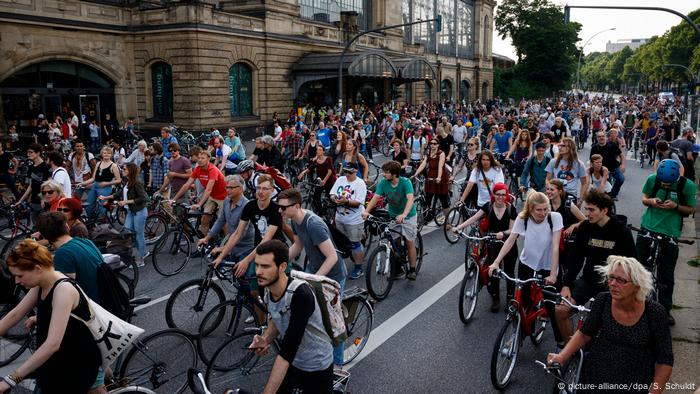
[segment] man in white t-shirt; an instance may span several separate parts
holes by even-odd
[[[425,150],[427,142],[426,138],[423,136],[423,132],[422,128],[416,128],[412,136],[407,139],[407,146],[410,152],[410,160],[413,162],[417,162],[422,161]]]
[[[464,152],[464,148],[466,140],[468,136],[468,132],[467,128],[463,125],[463,121],[461,117],[457,119],[457,125],[453,126],[452,129],[453,136],[455,143],[457,146],[457,151],[461,156]]]
[[[237,165],[228,159],[233,152],[232,148],[225,144],[223,137],[219,136],[214,141],[215,166],[216,166],[226,175],[233,175]]]
[[[67,170],[63,167],[64,161],[64,156],[59,152],[53,151],[48,153],[47,157],[49,161],[50,166],[51,178],[62,185],[63,191],[65,197],[72,197],[72,190],[70,177]]]
[[[352,252],[355,265],[349,279],[359,279],[364,273],[362,266],[364,259],[364,250],[361,242],[364,231],[364,221],[362,215],[364,211],[364,204],[366,200],[367,188],[365,182],[356,175],[358,169],[356,163],[348,163],[342,167],[345,175],[338,178],[332,187],[330,193],[331,198],[337,205],[335,218],[336,220],[336,228],[345,235],[352,243]]]

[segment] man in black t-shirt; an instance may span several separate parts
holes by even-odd
[[[10,190],[14,196],[15,200],[19,199],[20,195],[16,187],[15,175],[18,168],[18,161],[11,153],[4,151],[4,148],[2,144],[0,144],[0,182],[4,183]]]
[[[613,181],[613,186],[609,196],[615,200],[625,180],[624,174],[625,168],[625,156],[622,152],[617,144],[608,141],[605,132],[601,131],[596,134],[597,143],[591,147],[590,154],[600,154],[603,158],[603,164],[609,171],[609,176]]]
[[[38,215],[42,211],[41,198],[41,184],[48,179],[50,175],[48,167],[41,156],[42,148],[40,144],[30,144],[27,150],[27,157],[32,163],[28,171],[27,180],[28,186],[25,192],[20,198],[17,204],[29,199],[31,206],[31,215],[32,223],[36,224]]]
[[[274,139],[268,135],[256,139],[256,147],[250,159],[259,164],[270,167],[274,167],[281,170],[281,162],[282,158],[280,152],[275,145]]]
[[[555,142],[560,142],[563,137],[570,137],[569,131],[567,125],[563,121],[561,117],[556,117],[553,125],[551,126],[550,131],[553,134]]]
[[[102,131],[102,136],[101,143],[104,144],[111,140],[116,138],[118,141],[123,142],[125,136],[119,136],[119,125],[116,119],[112,119],[110,114],[106,114],[103,124]]]

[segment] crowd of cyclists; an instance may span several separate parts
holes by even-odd
[[[275,114],[272,134],[256,137],[254,150],[249,153],[233,126],[223,133],[213,128],[201,145],[181,146],[176,131],[164,126],[159,137],[124,147],[127,135],[115,129],[103,146],[68,136],[59,144],[32,144],[9,153],[0,146],[0,173],[11,197],[3,201],[2,212],[23,212],[30,239],[8,239],[2,253],[3,272],[29,291],[0,319],[0,336],[35,310],[39,346],[29,359],[0,382],[0,393],[13,387],[30,374],[36,377],[40,393],[106,392],[112,371],[101,366],[74,315],[85,314],[84,296],[99,302],[95,274],[104,257],[89,237],[115,211],[124,228],[133,232],[135,269],[142,269],[166,236],[169,220],[153,219],[155,206],[196,220],[196,233],[187,235],[197,248],[180,248],[184,235],[177,238],[173,260],[211,254],[213,268],[236,262],[232,270],[252,297],[265,297],[267,314],[256,308],[256,317],[268,327],[250,343],[250,351],[263,356],[281,339],[263,392],[332,392],[338,369],[342,368],[345,343],[335,343],[328,331],[324,303],[310,286],[302,286],[289,274],[294,267],[335,281],[341,292],[366,274],[368,286],[383,274],[387,280],[417,280],[423,251],[420,231],[431,219],[443,226],[446,237],[467,234],[487,236],[478,246],[487,250],[491,312],[509,311],[516,296],[516,282],[507,279],[505,299],[501,297],[499,278],[540,279],[539,286],[553,288],[571,305],[583,305],[593,298],[590,316],[579,331],[570,325],[573,308],[560,301],[544,304],[558,346],[546,361],[564,365],[573,354],[586,345],[590,354],[582,365],[581,382],[635,382],[662,387],[669,379],[673,362],[669,326],[676,323],[671,314],[678,247],[684,217],[694,214],[696,185],[693,166],[698,151],[694,131],[677,118],[679,103],[650,97],[571,96],[506,103],[500,100],[464,105],[449,103],[359,105],[347,110],[306,107],[284,119]],[[630,152],[640,165],[652,165],[654,170],[643,185],[641,202],[645,208],[636,242],[624,216],[614,206],[621,194],[637,199],[637,185],[625,184],[625,169],[631,165]],[[367,260],[372,234],[371,223],[378,218],[398,236],[408,252],[406,270],[396,263]],[[527,305],[535,288],[524,286],[519,296]],[[373,161],[379,154],[388,158],[381,167]],[[614,377],[608,372],[611,361],[617,366]],[[588,142],[590,157],[580,156]],[[82,360],[83,367],[61,360]],[[56,148],[70,145],[69,155]],[[17,226],[6,219],[0,225]],[[643,392],[663,392],[652,387]]]

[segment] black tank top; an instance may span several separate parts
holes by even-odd
[[[114,175],[111,170],[111,169],[114,164],[115,163],[111,163],[109,167],[103,168],[100,167],[101,164],[98,164],[98,167],[95,179],[96,182],[110,182],[114,180]]]
[[[86,393],[95,382],[101,361],[100,352],[87,326],[75,317],[70,316],[64,335],[59,348],[37,371],[37,380],[43,394],[76,393]],[[37,345],[41,346],[47,339],[52,313],[52,305],[54,290],[58,284],[66,281],[77,287],[73,281],[64,278],[56,281],[44,300],[42,300],[40,291],[37,307]],[[90,315],[88,304],[83,294],[78,290],[80,297],[79,305],[71,312],[83,319],[88,320]]]

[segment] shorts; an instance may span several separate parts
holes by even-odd
[[[223,208],[223,206],[224,200],[218,200],[211,197],[209,197],[203,207],[203,213],[207,214],[211,214],[215,211],[220,212]]]
[[[417,235],[417,215],[414,215],[413,217],[405,219],[402,224],[394,224],[389,228],[394,230],[399,231],[407,241],[411,242],[415,242]],[[395,237],[399,236],[395,233],[393,233]]]
[[[347,237],[352,242],[360,242],[364,234],[364,224],[358,224],[354,225],[350,224],[343,224],[336,221],[336,228]]]
[[[572,296],[577,305],[585,305],[590,299],[595,297],[599,293],[606,290],[601,290],[598,286],[593,286],[583,279],[581,277],[575,281],[572,289],[571,290]]]

